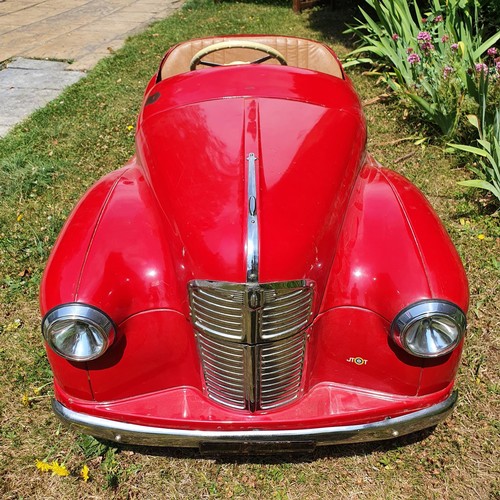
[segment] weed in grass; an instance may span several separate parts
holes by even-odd
[[[76,442],[86,460],[92,460],[105,455],[109,449],[109,446],[99,441],[93,437],[88,435],[80,434],[77,439]]]
[[[54,174],[56,170],[64,170],[64,166],[62,162],[49,161],[41,159],[35,162],[24,154],[18,153],[12,157],[4,159],[0,164],[0,196],[16,198],[23,200],[30,196],[34,196],[53,182]]]
[[[117,448],[108,448],[105,454],[102,462],[101,467],[105,475],[106,485],[107,488],[115,490],[118,488],[120,478],[122,471],[120,464],[117,458]]]

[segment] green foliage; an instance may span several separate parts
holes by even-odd
[[[484,26],[485,32],[491,35],[495,34],[498,30],[498,21],[500,18],[500,0],[480,0],[481,5],[480,14],[480,21]]]
[[[450,144],[451,148],[467,152],[480,158],[476,163],[468,166],[471,171],[477,175],[478,179],[463,181],[459,182],[460,185],[483,189],[492,193],[500,203],[500,105],[495,110],[493,122],[490,124],[487,117],[486,106],[481,106],[481,116],[471,115],[468,117],[471,124],[477,129],[479,137],[477,141],[477,146],[472,146],[461,144]]]
[[[8,158],[3,158],[0,162],[0,196],[5,197],[12,196],[19,199],[36,196],[37,192],[41,191],[51,184],[56,171],[62,162],[57,162],[50,159],[42,158],[35,161],[26,154],[17,153]]]
[[[429,121],[438,126],[443,135],[449,138],[455,136],[461,116],[466,112],[471,100],[475,103],[476,109],[480,105],[482,93],[481,81],[482,73],[489,73],[494,77],[498,87],[500,74],[492,55],[487,55],[483,62],[480,57],[500,39],[500,32],[483,41],[478,24],[478,0],[431,0],[430,11],[422,13],[417,3],[406,0],[366,0],[366,4],[371,7],[371,11],[359,8],[364,20],[357,20],[357,25],[351,26],[347,32],[355,34],[362,44],[348,55],[346,67],[362,63],[378,64],[381,68],[385,81],[402,97],[414,103],[424,114]]]
[[[80,434],[77,439],[77,445],[81,450],[86,460],[97,458],[95,457],[105,456],[107,452],[111,449],[108,445],[101,442],[89,435],[84,434]]]
[[[120,479],[122,472],[120,464],[117,458],[117,448],[108,448],[105,453],[104,458],[102,462],[101,467],[105,475],[106,483],[106,487],[109,489],[115,489],[118,487]]]

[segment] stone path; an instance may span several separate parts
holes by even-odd
[[[67,71],[68,64],[63,62],[16,58],[13,62],[7,65],[7,69],[0,71],[0,137],[4,136],[18,122],[27,117],[35,110],[57,97],[65,87],[74,83],[86,75],[82,71]]]
[[[0,137],[6,134],[9,129],[36,109],[56,97],[62,89],[78,80],[102,58],[109,55],[122,46],[127,37],[142,30],[154,21],[167,17],[182,5],[183,0],[0,0],[0,66],[7,68],[0,71]]]

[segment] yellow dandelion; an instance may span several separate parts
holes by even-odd
[[[480,234],[476,237],[480,240],[484,240],[485,239],[485,235],[481,233],[482,234]]]
[[[21,212],[20,215],[19,213],[16,219],[18,223],[19,222],[22,220],[23,216],[23,215]]]
[[[21,326],[21,320],[19,319],[15,319],[14,321],[6,325],[5,330],[8,332],[12,332],[20,328]]]
[[[27,407],[31,406],[30,405],[30,399],[27,393],[28,392],[25,392],[22,397],[21,400],[23,405]]]
[[[127,128],[128,131],[130,131],[134,129],[134,126],[132,125],[128,125]]]
[[[33,393],[37,396],[41,394],[43,389],[52,383],[53,382],[49,382],[47,383],[35,388],[33,388]]]
[[[87,465],[85,463],[82,468],[80,472],[80,475],[84,482],[87,482],[89,479],[89,469]]]
[[[52,466],[48,463],[44,461],[36,460],[36,468],[42,472],[48,472],[52,470]]]
[[[55,475],[63,477],[64,476],[69,476],[69,472],[64,465],[59,465],[57,461],[53,461],[50,465],[53,473]]]

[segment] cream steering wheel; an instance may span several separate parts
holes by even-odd
[[[282,65],[287,65],[286,59],[284,57],[281,53],[272,47],[261,43],[245,40],[231,40],[210,45],[202,49],[195,54],[190,63],[190,69],[191,71],[195,70],[198,65],[213,66],[223,66],[241,64],[260,64],[270,59],[274,58]],[[223,50],[234,49],[234,48],[245,49],[250,49],[262,52],[268,55],[261,58],[250,61],[235,61],[225,64],[203,61],[203,58],[212,53]]]

